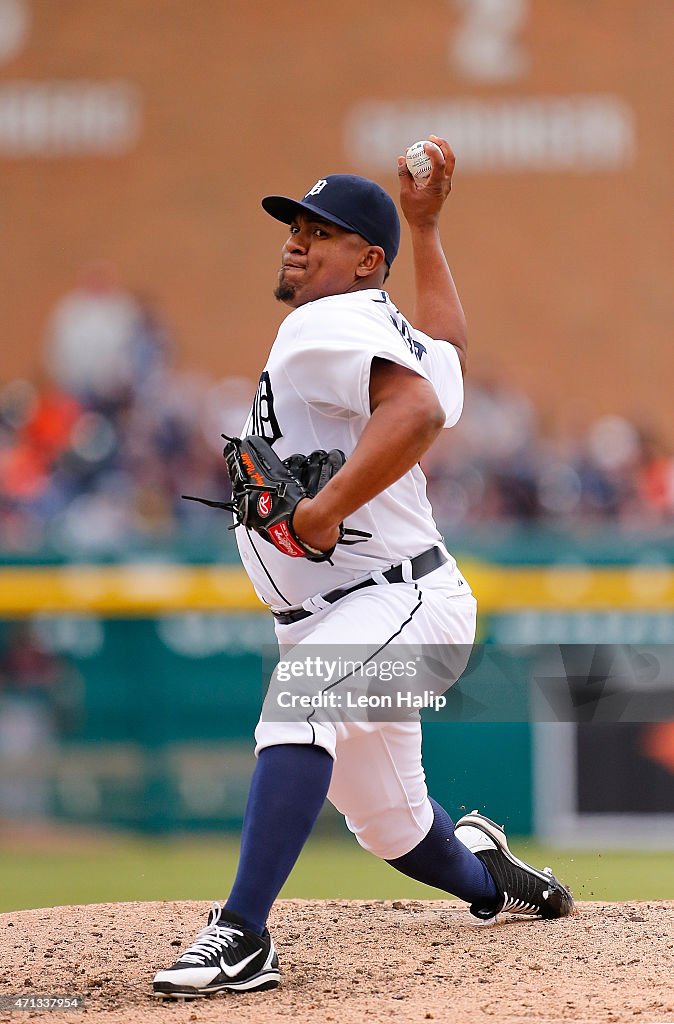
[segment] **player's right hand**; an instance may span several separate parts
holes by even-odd
[[[455,156],[447,141],[435,135],[429,135],[428,139],[441,149],[442,155],[431,147],[429,154],[432,165],[431,174],[425,182],[417,184],[408,170],[404,156],[398,156],[398,170],[400,186],[400,203],[402,211],[410,227],[432,227],[437,226],[442,208],[450,192],[455,164]]]

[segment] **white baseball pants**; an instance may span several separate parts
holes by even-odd
[[[429,801],[421,755],[421,723],[418,716],[400,721],[317,721],[299,717],[290,721],[276,721],[264,710],[255,732],[256,754],[265,747],[281,744],[319,744],[335,759],[328,799],[342,814],[361,846],[378,857],[389,860],[409,853],[426,836],[433,822],[433,811]],[[475,637],[477,602],[459,571],[450,562],[415,582],[377,585],[359,591],[296,623],[275,626],[282,658],[301,656],[302,647],[333,649],[342,645],[390,649],[400,645],[460,645],[465,656]]]

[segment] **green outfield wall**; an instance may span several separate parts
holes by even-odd
[[[0,805],[0,817],[47,816],[78,823],[116,825],[154,833],[239,827],[253,763],[252,736],[265,686],[265,674],[274,639],[270,617],[261,610],[242,571],[228,559],[221,563],[193,556],[139,553],[135,560],[77,565],[47,554],[40,563],[17,559],[0,566]],[[470,552],[460,562],[480,601],[479,641],[486,644],[674,643],[674,580],[667,548],[638,547],[634,540],[588,548],[553,543],[549,536],[545,545],[531,542],[524,551],[513,544]],[[425,763],[432,793],[455,814],[465,807],[486,807],[517,833],[531,832],[534,812],[531,726],[519,712],[510,722],[427,720],[424,727]]]

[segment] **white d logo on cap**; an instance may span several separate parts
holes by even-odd
[[[316,183],[311,189],[304,197],[305,199],[313,195],[318,195],[323,189],[327,184],[327,179],[319,179]]]

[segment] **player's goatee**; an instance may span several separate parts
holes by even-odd
[[[289,282],[281,279],[273,291],[274,296],[278,301],[286,302],[293,298],[295,294],[295,286]]]

